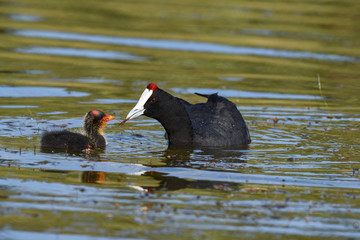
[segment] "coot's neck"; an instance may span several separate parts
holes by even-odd
[[[159,99],[158,100],[158,105],[155,112],[151,111],[149,112],[145,111],[144,115],[157,119],[162,125],[165,129],[167,134],[169,145],[176,146],[187,146],[192,144],[193,138],[193,133],[191,121],[183,103],[184,101],[171,95],[168,93],[160,89],[157,89],[155,98]]]
[[[85,122],[84,124],[84,128],[87,136],[88,136],[90,140],[90,144],[94,147],[101,146],[105,144],[105,140],[104,138],[99,131],[98,127],[92,124],[90,124]]]

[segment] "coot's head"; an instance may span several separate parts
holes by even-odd
[[[124,124],[127,121],[142,115],[147,115],[145,116],[156,118],[157,115],[161,114],[162,108],[166,102],[166,93],[160,89],[159,89],[157,85],[153,83],[150,83],[146,88],[135,106],[128,114],[126,118],[123,122],[120,123],[120,126]]]
[[[97,134],[101,134],[103,129],[104,129],[108,121],[110,121],[114,119],[114,117],[110,115],[108,115],[103,112],[99,110],[91,110],[86,114],[84,122],[84,128],[86,132],[88,135]]]

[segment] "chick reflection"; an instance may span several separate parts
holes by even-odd
[[[84,183],[90,183],[103,184],[103,183],[105,179],[105,174],[104,172],[90,171],[84,171],[81,176],[81,181]]]

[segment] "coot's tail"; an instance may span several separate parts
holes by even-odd
[[[216,94],[217,96],[217,93],[209,94],[203,94],[195,92],[196,95],[201,96],[207,98],[209,98],[211,95]]]

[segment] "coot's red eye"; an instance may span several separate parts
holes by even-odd
[[[151,100],[152,103],[155,103],[156,101],[155,97],[154,99],[153,97]]]

